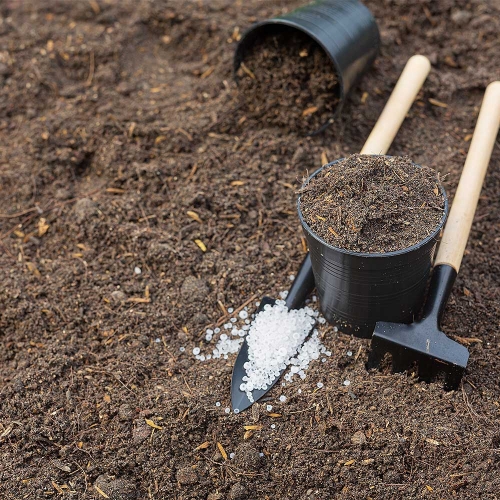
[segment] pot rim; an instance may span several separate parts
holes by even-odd
[[[443,213],[439,223],[434,231],[424,239],[413,245],[402,249],[384,253],[377,253],[357,252],[333,246],[325,241],[316,234],[305,221],[301,211],[300,204],[301,196],[299,195],[297,199],[297,209],[300,221],[304,229],[321,244],[335,251],[351,256],[355,256],[365,258],[388,258],[403,255],[414,251],[424,246],[430,241],[438,236],[445,224],[448,214],[449,206],[447,194],[441,182],[439,182],[439,186],[443,195],[444,203]],[[344,157],[324,165],[312,173],[302,185],[302,189],[316,176],[323,170],[347,158]],[[394,155],[368,155],[370,156],[392,158]],[[421,168],[421,165],[412,162],[413,165]]]

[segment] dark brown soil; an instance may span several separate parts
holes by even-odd
[[[300,209],[303,217],[310,229],[325,241],[333,246],[357,252],[382,253],[404,249],[416,244],[435,232],[443,217],[444,201],[441,185],[437,172],[433,168],[416,166],[409,157],[370,156],[356,154],[325,168],[300,190]]]
[[[410,376],[364,370],[369,344],[320,325],[321,336],[333,355],[326,363],[312,364],[305,382],[270,392],[271,404],[282,417],[270,418],[265,411],[226,415],[233,357],[200,363],[187,353],[197,344],[205,327],[219,320],[223,310],[287,288],[304,255],[302,232],[294,205],[301,178],[324,163],[359,152],[409,56],[417,52],[429,55],[434,68],[389,152],[410,157],[447,175],[446,190],[453,196],[486,84],[500,77],[498,64],[500,11],[497,0],[367,1],[381,27],[382,55],[346,103],[343,122],[309,139],[234,116],[239,97],[232,76],[232,57],[238,34],[253,22],[298,6],[301,2],[140,0],[73,1],[3,0],[0,7],[0,496],[4,500],[63,498],[104,500],[101,490],[112,499],[341,499],[496,499],[500,490],[500,253],[500,148],[495,147],[463,263],[442,323],[445,331],[468,346],[472,357],[460,391],[444,393],[439,382],[427,385]],[[240,459],[224,460],[217,443],[228,453],[242,451]],[[245,440],[245,425],[263,425]],[[289,398],[283,405],[276,401],[281,392]],[[194,240],[204,242],[204,253]]]
[[[257,120],[262,125],[283,127],[286,131],[295,131],[305,133],[315,133],[333,117],[338,101],[338,81],[333,64],[321,46],[311,38],[299,31],[288,27],[282,27],[281,32],[263,37],[248,50],[237,73],[242,107],[239,113],[244,113],[248,118]]]

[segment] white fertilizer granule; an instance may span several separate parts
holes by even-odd
[[[305,349],[301,346],[313,327],[318,313],[311,308],[307,307],[297,310],[288,310],[283,300],[277,300],[274,306],[268,305],[257,315],[249,330],[247,337],[249,360],[245,364],[246,375],[243,379],[244,383],[240,385],[240,390],[246,392],[248,399],[253,402],[252,390],[257,389],[265,390],[279,376],[281,371],[291,364],[300,369],[296,371],[301,378],[305,377],[303,369],[307,367],[311,359],[316,359],[320,356],[315,346]],[[320,345],[316,335],[316,343]],[[309,345],[309,340],[305,345]]]

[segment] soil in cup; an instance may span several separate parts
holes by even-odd
[[[414,165],[409,157],[370,156],[355,154],[325,168],[301,190],[300,207],[303,217],[313,232],[328,243],[336,247],[357,252],[382,253],[400,250],[416,244],[432,234],[442,219],[444,207],[444,199],[437,172],[431,168]]]
[[[280,33],[266,36],[258,41],[250,48],[238,70],[238,74],[242,112],[251,118],[258,119],[269,125],[296,131],[313,132],[321,128],[333,116],[338,102],[338,79],[332,62],[319,44],[298,30],[285,29]]]

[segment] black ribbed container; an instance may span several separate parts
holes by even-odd
[[[359,253],[331,246],[313,232],[303,218],[300,207],[300,195],[298,199],[298,213],[307,240],[322,313],[328,322],[338,326],[342,331],[359,337],[370,338],[377,321],[385,321],[401,323],[410,323],[418,313],[423,303],[427,282],[431,269],[435,248],[448,213],[448,201],[444,188],[440,186],[444,199],[444,210],[440,223],[433,233],[417,244],[398,251],[383,253]],[[341,159],[322,167],[311,175],[305,185],[322,170],[342,160]]]
[[[235,75],[248,50],[258,39],[287,30],[298,30],[306,34],[316,41],[325,51],[333,63],[339,83],[339,103],[335,115],[340,112],[346,97],[355,84],[372,64],[379,50],[380,40],[379,31],[375,20],[369,9],[357,0],[319,0],[313,3],[300,8],[282,16],[262,21],[255,24],[244,33],[237,46],[234,58],[234,67]]]

